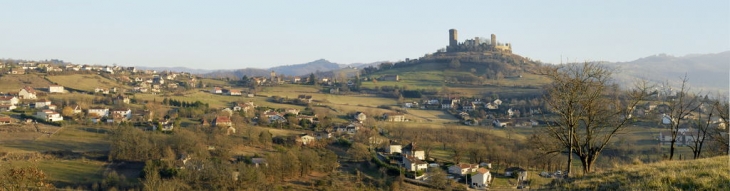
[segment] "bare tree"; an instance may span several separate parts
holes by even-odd
[[[717,124],[717,128],[712,128],[710,136],[714,145],[715,145],[719,148],[720,152],[726,155],[730,152],[730,138],[729,134],[728,129],[730,129],[730,124],[728,118],[730,111],[730,103],[727,97],[721,97],[713,103],[713,109],[716,113],[718,118],[720,119],[719,124]]]
[[[702,119],[702,112],[699,112],[699,116],[696,122],[697,131],[691,134],[692,138],[691,144],[687,146],[689,146],[693,153],[693,159],[697,159],[700,157],[705,140],[709,137],[708,132],[711,127],[711,122],[713,114],[714,109],[711,109],[707,115],[706,119]]]
[[[600,154],[614,135],[621,132],[628,123],[630,115],[637,104],[646,94],[646,82],[638,83],[636,89],[629,91],[620,90],[611,77],[613,71],[597,63],[586,63],[582,64],[571,64],[547,69],[544,74],[552,80],[552,84],[547,87],[547,93],[544,98],[550,110],[557,115],[553,125],[549,125],[545,130],[547,135],[545,141],[556,142],[559,147],[544,147],[540,148],[549,153],[564,152],[563,148],[568,150],[568,174],[571,170],[572,158],[574,153],[581,161],[584,173],[589,173]]]
[[[665,85],[665,90],[664,90],[666,101],[668,104],[668,115],[671,120],[671,124],[670,128],[672,139],[671,139],[669,160],[672,160],[675,152],[677,139],[680,132],[679,131],[682,121],[686,119],[690,114],[698,109],[700,105],[699,103],[700,101],[699,96],[691,95],[688,93],[690,89],[688,82],[688,78],[686,75],[682,78],[682,82],[680,87],[678,90],[674,90],[667,82]]]

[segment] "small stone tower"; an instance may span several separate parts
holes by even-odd
[[[455,29],[450,29],[449,32],[449,47],[455,48],[457,45],[458,41],[458,37],[457,30]]]
[[[496,47],[497,45],[496,36],[495,34],[491,34],[491,43],[492,47]]]

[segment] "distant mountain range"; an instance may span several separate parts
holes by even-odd
[[[681,86],[681,78],[687,75],[691,87],[691,91],[696,92],[700,91],[704,94],[714,94],[719,93],[724,95],[728,95],[730,87],[730,51],[726,51],[721,53],[709,54],[696,54],[677,57],[664,54],[654,55],[628,62],[604,63],[608,65],[617,67],[616,78],[623,84],[629,83],[634,79],[640,78],[648,80],[655,83],[660,83],[669,82],[671,86],[676,87]]]
[[[616,67],[618,70],[614,76],[623,84],[629,84],[636,78],[646,79],[654,83],[663,83],[668,81],[673,86],[679,86],[680,78],[686,74],[688,78],[693,91],[700,91],[711,94],[720,93],[728,96],[730,85],[730,51],[711,54],[696,54],[683,56],[679,57],[663,54],[654,55],[627,62],[607,62],[603,64]],[[308,63],[288,65],[262,69],[256,68],[250,68],[230,70],[212,70],[194,69],[182,67],[174,67],[170,68],[160,67],[137,67],[141,69],[151,69],[159,71],[170,71],[187,72],[204,76],[205,77],[226,77],[239,78],[243,76],[269,76],[271,71],[275,71],[277,74],[291,76],[303,76],[313,73],[331,75],[341,69],[358,69],[369,66],[376,66],[383,62],[344,64],[337,64],[324,59],[320,59]]]
[[[288,65],[262,69],[256,68],[235,69],[227,70],[214,70],[194,69],[183,67],[154,67],[136,66],[140,69],[147,69],[159,71],[167,71],[186,72],[201,75],[207,77],[232,77],[239,78],[244,76],[269,76],[271,71],[275,71],[278,75],[297,76],[302,76],[314,73],[324,73],[347,68],[357,68],[380,64],[383,62],[364,63],[342,64],[334,63],[324,59],[320,59],[308,63]]]

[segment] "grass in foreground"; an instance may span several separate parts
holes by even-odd
[[[2,169],[13,167],[29,167],[27,166],[35,167],[43,171],[48,176],[48,180],[57,187],[62,187],[72,185],[86,185],[94,183],[101,182],[103,176],[104,168],[107,163],[99,161],[79,159],[71,160],[45,160],[41,159],[36,161],[5,161],[1,163]]]
[[[676,161],[665,161],[656,163],[648,164],[631,165],[617,168],[613,170],[589,175],[585,177],[562,183],[555,182],[557,189],[582,190],[730,190],[730,171],[728,167],[730,158],[727,156],[716,157],[696,160]]]

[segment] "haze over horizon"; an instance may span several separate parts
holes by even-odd
[[[499,42],[513,44],[513,53],[545,62],[558,63],[560,59],[623,62],[661,53],[677,56],[717,53],[730,50],[730,1],[680,2],[652,1],[635,2],[631,1],[591,2],[562,1],[490,2],[474,1],[442,2],[438,1],[374,2],[307,1],[247,2],[130,1],[118,2],[56,1],[18,1],[0,3],[4,8],[0,15],[3,33],[0,38],[0,58],[37,60],[56,59],[83,64],[164,67],[185,67],[199,69],[269,68],[277,66],[304,63],[323,58],[333,62],[344,64],[402,60],[406,58],[417,58],[447,46],[448,29],[457,29],[459,41],[496,34]]]

